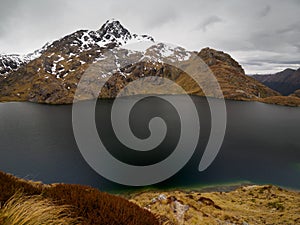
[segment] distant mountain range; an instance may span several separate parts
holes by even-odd
[[[286,69],[280,72],[274,74],[262,75],[253,75],[253,77],[265,85],[269,87],[274,90],[278,91],[280,93],[285,96],[287,96],[294,93],[296,90],[300,89],[300,67],[298,70],[290,69]]]
[[[226,99],[263,101],[272,97],[271,103],[281,104],[282,100],[276,100],[280,94],[254,79],[246,75],[241,65],[228,54],[209,48],[205,48],[198,52],[191,52],[179,47],[172,46],[161,43],[155,43],[153,37],[146,35],[138,35],[130,32],[118,20],[108,20],[97,31],[80,30],[66,36],[52,43],[48,43],[42,48],[33,53],[24,56],[14,55],[0,55],[0,101],[27,101],[54,104],[67,104],[72,103],[78,83],[84,73],[91,65],[104,59],[106,53],[112,54],[113,58],[108,66],[114,66],[118,68],[117,72],[113,74],[97,75],[99,71],[94,71],[96,79],[90,82],[96,87],[103,81],[105,76],[110,76],[100,95],[95,97],[90,90],[86,90],[81,94],[86,99],[98,97],[115,98],[119,91],[129,83],[142,77],[155,76],[169,79],[176,82],[189,94],[203,96],[204,94],[202,90],[190,76],[179,70],[161,62],[158,58],[163,57],[171,60],[186,61],[194,53],[198,54],[213,72],[219,83]],[[137,42],[147,42],[149,46],[141,51],[126,49],[126,44]],[[136,63],[125,68],[119,68],[120,57],[125,60],[132,58],[136,59]],[[158,83],[154,78],[153,83],[163,89],[168,88],[172,94],[172,89],[162,82]],[[145,87],[141,86],[127,94],[134,95],[142,92]]]

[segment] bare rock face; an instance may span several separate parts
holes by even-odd
[[[22,65],[25,63],[23,59],[17,55],[0,55],[0,74],[3,75],[7,74],[12,71],[16,70]]]
[[[47,43],[40,49],[39,49],[32,53],[26,54],[28,55],[9,54],[0,54],[0,76],[6,77],[10,72],[16,71],[21,67],[25,65],[29,62],[40,56],[45,50],[48,47],[49,43]]]
[[[231,68],[236,70],[238,73],[245,74],[244,70],[240,64],[236,61],[228,54],[223,52],[224,51],[219,51],[209,48],[203,48],[198,54],[206,63],[209,67],[221,64],[224,66],[227,65],[225,66],[231,67]]]
[[[99,40],[100,40],[105,43],[115,43],[119,46],[123,45],[133,40],[145,40],[152,41],[153,43],[154,39],[150,36],[146,35],[139,35],[130,33],[119,21],[112,19],[114,20],[109,20],[104,24],[103,24],[101,28],[97,31],[96,32],[98,35]]]

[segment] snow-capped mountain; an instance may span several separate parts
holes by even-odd
[[[154,40],[151,36],[145,35],[140,35],[129,32],[119,21],[112,19],[106,21],[106,23],[102,25],[100,29],[95,31],[89,30],[81,30],[77,31],[58,40],[52,43],[48,43],[41,48],[32,53],[25,55],[19,55],[15,54],[7,55],[6,54],[0,55],[0,75],[6,75],[12,71],[16,71],[22,66],[39,57],[46,51],[53,51],[57,52],[58,50],[62,53],[68,53],[71,57],[81,52],[88,51],[92,49],[108,48],[122,46],[127,44],[140,42],[147,41],[154,42]]]
[[[99,96],[95,96],[88,88],[82,94],[81,99],[87,99],[99,97],[110,98],[116,97],[120,90],[132,81],[148,76],[153,77],[153,84],[160,86],[162,90],[170,90],[171,94],[177,92],[165,82],[160,82],[154,76],[169,79],[180,85],[188,93],[203,96],[202,89],[184,72],[169,65],[179,61],[185,63],[195,52],[187,51],[183,48],[162,43],[155,43],[153,38],[147,35],[138,35],[130,32],[119,21],[109,20],[98,30],[80,30],[61,38],[26,56],[8,55],[2,56],[0,63],[4,76],[0,76],[0,101],[27,101],[58,104],[72,103],[77,86],[83,75],[87,70],[93,73],[92,80],[88,80],[89,87],[98,88],[101,82],[105,82],[105,87]],[[202,50],[198,54],[211,68],[223,89],[224,96],[231,99],[252,99],[258,96],[273,96],[278,94],[251,78],[245,76],[244,71],[240,65],[226,53],[207,48]],[[147,86],[143,86],[126,94],[136,94],[145,90]],[[132,43],[146,44],[144,48],[137,50],[132,47]],[[93,68],[96,62],[101,62],[102,69]],[[103,68],[108,68],[109,73],[102,73]],[[163,58],[168,63],[162,63]]]

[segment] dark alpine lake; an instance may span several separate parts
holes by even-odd
[[[259,184],[273,184],[291,188],[300,189],[300,108],[277,106],[254,102],[226,101],[227,113],[227,127],[223,144],[215,160],[208,169],[203,172],[198,172],[198,166],[209,137],[211,120],[209,107],[205,98],[199,97],[192,97],[199,114],[201,129],[198,146],[191,160],[177,174],[165,181],[153,186],[159,188],[167,188],[195,186],[242,182],[246,181]],[[128,187],[114,183],[98,175],[84,160],[77,146],[72,129],[72,105],[47,105],[28,103],[13,102],[11,103],[0,103],[0,170],[23,178],[41,181],[45,183],[55,183],[59,182],[89,185],[96,187],[104,191],[112,191],[128,189]],[[180,123],[178,113],[169,103],[157,97],[148,97],[141,101],[132,109],[130,117],[130,126],[134,134],[140,138],[145,138],[149,135],[148,123],[151,118],[159,116],[165,120],[168,128],[166,137],[156,149],[148,152],[136,152],[123,146],[116,137],[113,131],[110,119],[110,114],[113,100],[98,100],[96,110],[95,119],[100,138],[115,158],[127,163],[141,166],[155,163],[167,157],[171,154],[178,141],[180,134]],[[129,97],[122,99],[124,104],[129,103],[136,97]],[[181,96],[172,96],[180,105]]]

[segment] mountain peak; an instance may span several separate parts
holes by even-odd
[[[290,73],[288,74],[293,73],[297,70],[289,68],[288,68],[284,70],[277,73]]]
[[[102,40],[103,39],[113,40],[113,38],[119,38],[123,37],[125,39],[129,39],[131,38],[131,34],[119,21],[114,19],[109,19],[111,20],[107,20],[97,32],[98,32]]]
[[[219,64],[227,65],[234,69],[243,74],[245,73],[244,70],[241,65],[228,54],[222,51],[220,51],[207,47],[205,48],[203,48],[198,54],[198,56],[200,56],[208,66],[211,66]]]
[[[91,51],[95,53],[99,53],[101,47],[107,48],[111,48],[118,47],[128,44],[145,42],[154,42],[154,40],[151,36],[145,35],[138,35],[134,33],[129,32],[118,20],[114,19],[110,19],[103,24],[100,29],[95,31],[91,30],[79,30],[73,33],[61,38],[57,40],[52,43],[48,43],[40,49],[26,55],[6,55],[0,54],[0,76],[5,75],[13,71],[17,70],[22,66],[39,57],[45,52],[49,55],[67,55],[71,58],[76,55],[79,55],[83,52]],[[56,73],[57,71],[52,72]]]
[[[140,35],[134,34],[132,33],[121,24],[119,20],[113,19],[109,19],[111,20],[108,20],[102,25],[100,29],[96,31],[98,34],[102,42],[107,43],[111,43],[111,42],[115,43],[120,46],[121,45],[128,44],[129,41],[137,42],[142,41],[152,41],[153,43],[154,39],[153,38],[147,35]]]
[[[108,27],[112,27],[121,29],[125,29],[123,25],[121,24],[119,20],[113,18],[108,20],[102,25],[103,26],[99,29],[101,30],[103,28]]]

